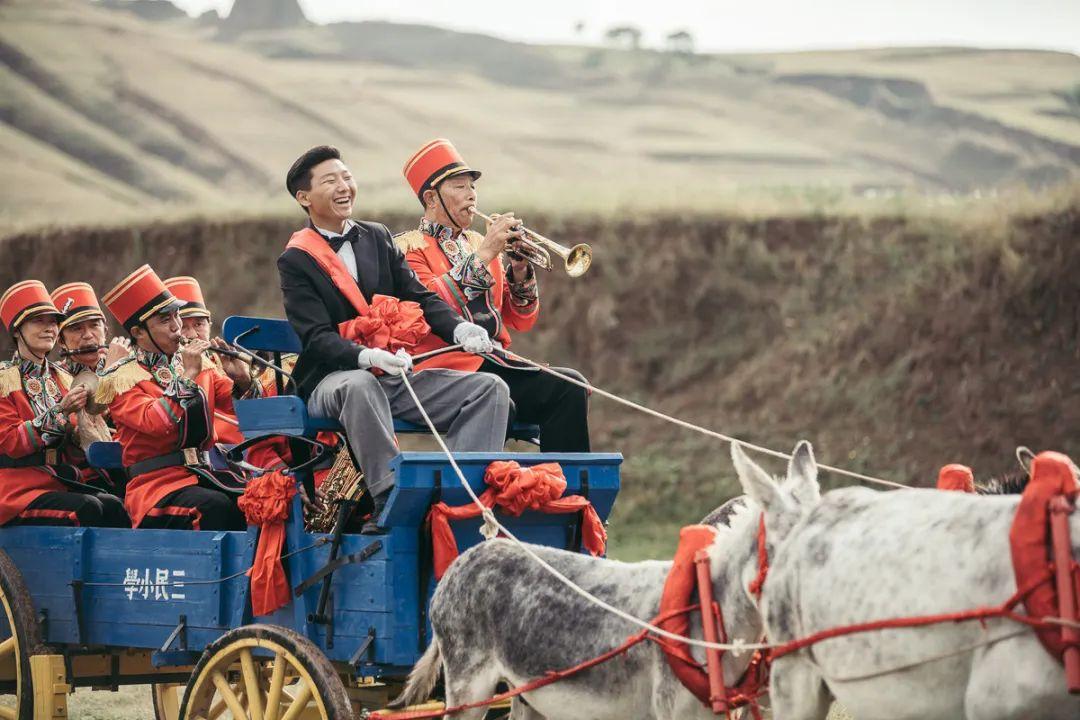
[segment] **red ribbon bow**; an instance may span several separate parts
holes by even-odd
[[[479,498],[484,507],[492,508],[497,505],[510,515],[519,517],[526,509],[555,514],[583,513],[582,526],[582,541],[585,548],[595,557],[605,553],[607,535],[604,526],[592,505],[586,498],[576,495],[562,497],[567,485],[561,467],[556,463],[546,463],[524,468],[514,461],[494,461],[486,468],[484,479],[488,487]],[[432,535],[434,572],[436,579],[440,579],[458,554],[457,545],[449,521],[473,518],[481,516],[481,510],[474,504],[452,507],[441,502],[432,507],[429,517]]]
[[[253,564],[248,573],[250,577],[252,611],[255,616],[267,615],[288,604],[290,600],[290,588],[280,557],[284,542],[285,534],[284,522],[288,517],[290,503],[296,492],[295,479],[279,471],[273,471],[251,479],[248,483],[244,493],[238,500],[238,507],[242,510],[249,525],[257,525],[261,528]]]
[[[369,347],[383,349],[393,353],[400,349],[412,351],[420,341],[430,333],[430,327],[424,318],[423,311],[418,303],[383,295],[375,295],[364,314],[339,324],[338,329],[341,336]]]

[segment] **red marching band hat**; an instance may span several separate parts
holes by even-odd
[[[106,319],[105,318],[94,291],[90,285],[84,282],[71,282],[56,288],[51,294],[51,299],[55,306],[59,309],[63,316],[59,324],[61,330],[70,325],[92,318]]]
[[[144,322],[152,315],[180,309],[186,304],[175,297],[149,265],[143,265],[119,283],[103,297],[103,302],[121,325],[128,331]]]
[[[13,333],[26,320],[32,317],[47,314],[61,316],[60,312],[53,303],[44,284],[37,280],[26,280],[12,286],[0,298],[0,320],[9,333]]]
[[[469,173],[475,179],[481,177],[481,172],[470,168],[448,139],[435,139],[424,145],[406,162],[403,171],[405,178],[418,197],[422,199],[423,192],[436,186],[445,179],[458,174]]]
[[[211,318],[211,314],[207,308],[200,284],[195,278],[188,276],[179,276],[164,280],[164,285],[178,299],[185,302],[185,306],[179,310],[180,317],[200,317]]]

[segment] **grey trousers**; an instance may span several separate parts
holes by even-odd
[[[307,402],[311,416],[337,419],[344,429],[350,446],[364,473],[369,491],[374,497],[390,490],[395,482],[388,464],[398,453],[393,426],[393,417],[420,424],[424,421],[399,375],[376,376],[366,369],[332,372],[317,385]],[[447,443],[452,451],[501,451],[504,445],[510,408],[509,388],[501,378],[485,373],[468,373],[445,369],[429,369],[409,374],[409,380],[427,413],[439,431],[446,434]]]

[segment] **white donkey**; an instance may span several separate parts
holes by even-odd
[[[614,649],[639,628],[583,600],[551,576],[508,540],[491,540],[466,551],[451,565],[434,595],[430,609],[435,638],[411,674],[405,690],[395,705],[413,704],[427,698],[443,671],[448,707],[490,698],[501,680],[518,687],[551,671],[567,668]],[[517,719],[556,718],[572,720],[636,719],[685,720],[715,717],[676,678],[656,644],[646,641],[608,662],[514,699],[512,717]],[[734,501],[716,524],[719,536],[710,549],[714,597],[721,607],[729,638],[756,643],[763,629],[747,587],[756,573],[756,539],[760,510],[750,500]],[[533,545],[535,551],[575,583],[607,602],[647,621],[655,617],[671,562],[653,561],[624,563]],[[770,484],[767,498],[772,505],[768,529],[770,543],[776,543],[819,498],[815,463],[809,443],[799,443],[789,465],[785,482]],[[748,665],[750,653],[726,654],[722,660],[725,684],[734,686]],[[737,447],[732,453],[741,478],[755,468]],[[696,612],[690,621],[693,637],[701,639],[700,617]],[[483,708],[458,714],[458,720],[483,718]],[[704,662],[704,652],[694,647],[693,656]]]
[[[877,492],[857,487],[832,491],[788,533],[773,556],[760,607],[770,643],[782,643],[826,629],[882,619],[938,614],[999,605],[1016,592],[1008,534],[1020,499],[1018,495],[987,497],[932,490]],[[819,720],[827,717],[830,697],[836,699],[859,720],[1077,720],[1080,716],[1080,697],[1067,695],[1063,667],[1042,648],[1033,631],[1004,619],[872,632],[835,638],[775,660],[772,669],[770,696],[773,716],[779,720]],[[755,471],[746,492],[767,510],[783,500],[784,490],[763,472]],[[1074,557],[1080,556],[1080,513],[1074,513],[1070,523]]]

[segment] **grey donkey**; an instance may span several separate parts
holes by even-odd
[[[443,671],[448,708],[492,697],[500,680],[517,687],[551,671],[568,668],[617,647],[640,628],[588,602],[546,572],[507,539],[486,541],[462,554],[446,572],[432,600],[430,614],[435,637],[416,665],[396,706],[415,704],[428,698]],[[648,641],[603,664],[514,699],[511,716],[517,720],[545,718],[588,720],[643,718],[671,720],[715,717],[676,679],[657,644]],[[756,535],[761,508],[744,497],[717,523],[718,535],[710,550],[714,597],[721,606],[729,638],[754,643],[761,637],[762,623],[748,589],[757,569]],[[576,584],[614,606],[646,621],[658,614],[661,594],[671,563],[662,561],[627,563],[533,545],[532,549]],[[774,504],[780,522],[767,518],[770,545],[781,540],[784,528],[790,528],[817,500],[816,464],[809,443],[798,444],[781,486],[786,501]],[[734,686],[747,667],[750,652],[723,655],[724,682]],[[737,445],[731,451],[741,483],[757,469]],[[457,720],[475,720],[484,716],[483,708],[456,714]],[[700,618],[696,612],[690,621],[693,638],[701,639]],[[704,651],[694,647],[693,656],[704,663]]]

